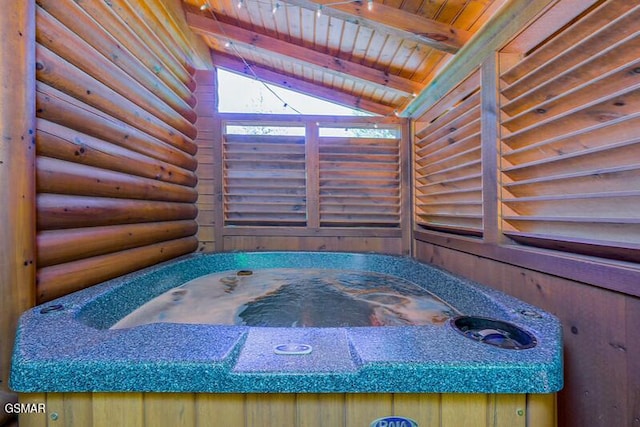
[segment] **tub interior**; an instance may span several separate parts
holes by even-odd
[[[135,311],[154,301],[178,307],[189,292],[182,292],[190,281],[210,280],[219,285],[213,295],[234,301],[234,307],[216,303],[220,310],[227,313],[227,321],[215,320],[203,324],[242,325],[236,318],[238,305],[247,307],[245,317],[250,318],[264,301],[256,298],[224,291],[238,290],[238,282],[258,282],[262,275],[291,269],[313,271],[315,275],[326,278],[333,275],[360,276],[364,282],[350,291],[343,292],[343,302],[354,304],[368,300],[370,312],[377,303],[379,312],[385,313],[382,302],[395,299],[404,301],[402,292],[420,294],[424,297],[422,304],[430,313],[424,314],[430,321],[421,320],[417,324],[439,324],[454,316],[465,314],[492,317],[509,317],[512,313],[492,289],[474,284],[432,266],[403,257],[369,254],[322,252],[231,252],[227,253],[191,255],[119,278],[83,291],[83,302],[76,312],[75,318],[91,328],[102,329],[132,327],[131,318],[135,317],[139,325],[156,322],[169,323],[204,323],[200,320],[181,320],[177,317],[161,318],[161,310],[147,306],[143,311],[155,312],[155,319],[141,320]],[[373,315],[373,324],[352,326],[397,326],[402,320],[395,322],[385,316],[385,321],[378,323]],[[269,292],[268,286],[258,285],[266,299],[278,300],[283,296]],[[296,322],[288,318],[275,326],[305,326],[305,322]],[[244,325],[259,326],[260,320],[251,320]],[[246,276],[238,275],[242,270],[251,271],[254,275]],[[379,283],[382,278],[394,284],[390,287]],[[338,323],[331,325],[315,324],[320,327],[343,326]],[[252,298],[260,300],[252,305],[248,304]],[[322,307],[310,306],[313,310],[322,311]],[[320,290],[315,297],[324,298]],[[311,288],[315,287],[313,280],[309,278]],[[296,285],[289,290],[294,293]],[[302,312],[297,306],[295,311]]]
[[[378,326],[408,326],[443,323],[460,312],[423,287],[404,279],[386,274],[351,270],[276,268],[278,269],[231,270],[209,274],[189,281],[154,298],[129,314],[115,324],[112,329],[129,328],[144,324],[165,322],[180,323],[234,325],[266,327],[345,327]]]

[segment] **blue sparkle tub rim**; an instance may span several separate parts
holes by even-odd
[[[60,391],[271,392],[384,392],[551,393],[562,389],[562,332],[558,320],[550,314],[498,291],[453,275],[439,268],[405,257],[364,253],[328,252],[226,252],[211,254],[192,254],[120,277],[33,308],[22,315],[17,332],[10,383],[11,388],[20,392]],[[448,321],[444,325],[320,328],[287,328],[161,323],[142,325],[130,329],[108,330],[110,326],[147,301],[176,286],[200,276],[221,271],[261,268],[314,268],[359,270],[393,275],[423,286],[465,315],[493,318],[515,324],[533,334],[537,340],[536,347],[518,351],[501,349],[469,340],[450,327]],[[301,344],[312,346],[313,351],[303,355],[283,355],[273,351],[278,345]]]

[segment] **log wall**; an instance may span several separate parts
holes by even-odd
[[[37,302],[43,302],[102,281],[193,251],[197,248],[196,167],[196,128],[194,62],[202,66],[180,24],[168,12],[176,6],[159,1],[143,2],[116,0],[108,2],[78,2],[71,0],[38,0],[36,8],[36,98],[37,282]]]

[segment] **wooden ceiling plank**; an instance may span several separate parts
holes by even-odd
[[[434,20],[430,19],[399,9],[376,2],[373,6],[372,10],[368,10],[365,1],[329,5],[333,0],[284,0],[283,3],[317,11],[322,5],[321,14],[333,17],[397,37],[415,41],[435,49],[450,53],[455,53],[471,38],[471,33]]]
[[[401,112],[400,117],[418,117],[445,95],[462,80],[472,72],[492,52],[499,50],[535,17],[545,10],[549,4],[554,3],[558,0],[542,0],[533,2],[529,0],[514,0],[500,9],[486,24],[483,30],[475,34],[473,38],[463,47],[457,55],[442,68],[438,74],[412,102]]]
[[[358,109],[385,116],[392,115],[394,111],[393,107],[383,105],[342,92],[332,88],[323,87],[294,77],[286,76],[259,66],[251,65],[251,68],[258,78],[264,82],[312,96],[352,108]],[[254,77],[241,60],[218,52],[213,52],[213,66],[237,73],[248,75],[252,78]]]
[[[303,62],[321,69],[327,72],[339,73],[341,75],[348,75],[384,89],[398,91],[408,95],[419,92],[423,86],[419,83],[356,63],[340,59],[336,57],[288,42],[254,32],[201,15],[187,11],[187,22],[194,31],[206,36],[222,38],[263,51],[287,57],[296,62]]]

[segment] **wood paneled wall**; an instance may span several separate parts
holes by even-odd
[[[438,98],[431,95],[429,105],[421,106],[422,116],[416,119],[414,250],[417,258],[515,296],[557,315],[563,323],[565,342],[565,388],[559,395],[559,424],[563,426],[640,426],[640,365],[638,358],[640,321],[639,206],[638,126],[640,73],[638,52],[640,5],[619,0],[583,1],[562,0],[550,2],[547,10],[525,24],[505,42],[489,47],[471,44],[446,67],[460,76],[448,85],[439,85],[445,96]],[[432,174],[443,163],[437,156],[425,157],[429,144],[448,143],[444,149],[454,151],[468,142],[459,134],[472,120],[461,121],[475,97],[469,83],[476,75],[465,54],[480,61],[480,154],[459,150],[460,162],[451,166],[450,175],[438,180]],[[472,161],[482,163],[475,176],[482,181],[470,186],[464,170]],[[460,222],[466,219],[471,208],[480,228],[470,230]],[[443,210],[454,215],[454,221],[440,225],[438,216]],[[439,129],[448,129],[448,135],[438,134]],[[438,185],[442,190],[428,191]]]
[[[565,387],[558,395],[558,425],[569,427],[596,426],[636,426],[640,419],[640,360],[637,356],[640,351],[640,298],[629,296],[471,254],[423,242],[416,242],[416,258],[421,261],[431,263],[470,279],[505,292],[550,312],[559,317],[564,330],[565,372]]]
[[[36,0],[36,58],[37,158],[36,162],[37,210],[37,301],[43,302],[102,281],[193,251],[197,248],[196,198],[196,131],[194,56],[185,34],[162,1],[135,2],[127,0],[104,2],[76,2],[72,0]]]

